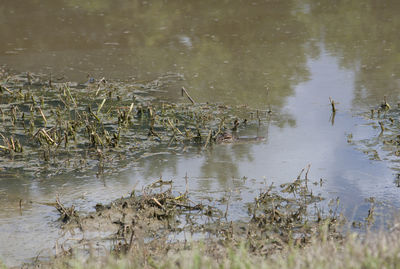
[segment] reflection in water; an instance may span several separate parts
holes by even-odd
[[[400,26],[400,19],[398,15],[400,8],[400,2],[395,0],[387,1],[351,1],[351,3],[343,1],[316,1],[308,0],[308,4],[312,21],[307,25],[315,38],[324,42],[324,46],[328,53],[338,58],[341,67],[351,70],[355,73],[355,81],[353,102],[355,106],[367,107],[377,105],[377,100],[381,101],[386,93],[391,100],[397,101],[400,82],[400,67],[399,63],[400,51],[400,37],[397,30]]]
[[[81,210],[90,210],[97,201],[107,202],[160,177],[173,180],[178,189],[185,190],[184,176],[188,174],[190,189],[195,199],[202,199],[206,196],[217,199],[232,191],[243,200],[232,204],[233,215],[243,213],[242,204],[253,199],[255,193],[267,183],[283,183],[295,177],[300,169],[311,163],[310,177],[314,180],[324,179],[324,195],[330,197],[340,196],[344,206],[350,210],[348,217],[367,198],[371,196],[399,205],[398,190],[393,188],[392,172],[384,162],[371,161],[346,142],[346,134],[351,133],[356,140],[378,135],[367,126],[362,126],[363,120],[352,116],[349,111],[357,112],[379,103],[386,93],[390,102],[397,101],[397,90],[400,85],[400,38],[398,34],[400,3],[396,1],[314,1],[310,0],[234,1],[147,1],[100,0],[94,1],[62,0],[6,1],[0,7],[0,37],[6,42],[0,42],[0,61],[19,71],[52,73],[53,79],[86,81],[88,74],[95,77],[144,80],[157,78],[166,74],[176,74],[159,95],[168,100],[187,101],[178,96],[180,87],[185,86],[196,101],[244,104],[264,110],[271,108],[275,116],[257,130],[240,130],[242,136],[263,136],[268,139],[257,143],[217,145],[205,152],[197,148],[180,149],[166,148],[151,151],[133,163],[127,160],[117,175],[95,178],[95,172],[79,177],[61,175],[50,178],[28,178],[19,167],[0,174],[0,200],[3,206],[0,210],[0,247],[12,240],[16,242],[13,249],[0,248],[0,258],[8,264],[14,264],[38,254],[38,249],[51,248],[59,236],[55,210],[26,201],[52,201],[58,192],[67,204],[75,203]],[[336,114],[331,115],[329,96],[338,102]],[[363,206],[355,213],[359,219],[367,212]],[[21,216],[19,210],[19,199],[23,199]]]
[[[100,0],[93,4],[85,4],[80,1],[47,1],[20,3],[8,1],[1,7],[0,32],[4,34],[9,42],[0,45],[0,60],[20,70],[52,72],[58,75],[65,74],[71,79],[84,81],[87,73],[117,78],[152,78],[167,72],[183,73],[186,80],[185,84],[196,100],[203,101],[222,101],[232,103],[245,103],[255,107],[264,108],[271,105],[279,107],[283,104],[285,96],[293,95],[293,86],[307,79],[309,74],[305,66],[310,38],[304,24],[300,22],[296,14],[301,11],[294,0],[261,2],[256,5],[234,1],[175,1],[167,4],[161,1],[150,3],[139,1],[121,1]],[[30,19],[23,19],[28,11]]]

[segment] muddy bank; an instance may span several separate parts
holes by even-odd
[[[344,219],[340,214],[338,201],[331,201],[329,213],[323,213],[322,196],[314,194],[321,182],[308,179],[308,170],[303,170],[299,176],[289,183],[278,186],[268,185],[252,202],[243,206],[247,208],[248,215],[245,221],[230,221],[226,217],[229,210],[229,198],[219,202],[226,205],[225,210],[211,204],[193,202],[190,198],[190,192],[180,193],[175,192],[171,181],[158,180],[144,188],[140,193],[132,192],[130,196],[118,199],[109,204],[97,204],[93,213],[76,212],[74,207],[65,207],[58,198],[53,205],[60,213],[59,222],[63,231],[71,235],[76,242],[56,246],[56,256],[50,264],[42,261],[36,264],[42,267],[53,266],[53,261],[57,263],[68,257],[99,255],[99,258],[111,255],[138,255],[140,262],[147,266],[150,260],[161,260],[169,255],[204,244],[207,254],[217,259],[224,257],[229,249],[244,244],[252,254],[262,257],[266,257],[292,246],[303,247],[308,245],[312,239],[323,233],[325,237],[339,241],[343,238],[340,232]]]

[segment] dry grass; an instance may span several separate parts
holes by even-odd
[[[218,250],[224,254],[215,256],[211,253],[208,245],[197,243],[191,249],[169,254],[161,258],[148,257],[144,258],[143,252],[137,250],[124,257],[117,258],[112,256],[102,259],[89,259],[77,258],[58,261],[50,267],[63,268],[183,268],[400,268],[400,229],[395,228],[387,231],[371,232],[363,236],[355,234],[349,234],[341,243],[321,235],[313,239],[307,247],[301,248],[289,246],[282,251],[268,257],[256,256],[250,253],[245,244],[232,248],[228,247]]]

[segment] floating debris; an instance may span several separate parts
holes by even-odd
[[[380,104],[378,109],[371,109],[370,112],[365,112],[365,118],[369,123],[370,126],[378,131],[375,136],[360,140],[354,139],[348,139],[348,142],[356,146],[361,151],[368,155],[370,160],[378,160],[376,161],[384,160],[388,161],[389,165],[396,171],[400,170],[398,158],[400,155],[400,111],[400,107],[393,108],[388,104],[385,96],[382,104]],[[393,180],[396,187],[400,185],[397,176]]]
[[[304,246],[321,233],[330,238],[338,239],[343,238],[337,229],[344,222],[338,210],[339,204],[338,198],[329,204],[335,209],[330,210],[328,215],[323,214],[316,205],[324,200],[321,196],[313,194],[313,189],[308,186],[308,168],[303,178],[303,170],[293,182],[280,185],[278,189],[272,184],[256,198],[253,203],[247,203],[248,215],[247,221],[231,221],[226,217],[229,209],[229,197],[222,198],[220,206],[194,202],[189,198],[190,192],[174,194],[172,182],[160,179],[146,186],[140,194],[133,191],[130,196],[118,199],[109,204],[104,205],[99,203],[95,207],[96,211],[86,214],[78,214],[73,207],[68,208],[62,205],[57,197],[55,206],[60,213],[64,231],[69,231],[76,236],[81,232],[86,243],[91,245],[92,240],[97,240],[99,246],[105,241],[112,240],[114,253],[125,254],[140,246],[141,249],[146,249],[153,255],[157,252],[164,254],[167,249],[154,248],[155,245],[162,245],[177,249],[186,244],[184,240],[176,240],[165,242],[166,238],[174,238],[183,233],[199,236],[211,244],[228,244],[233,247],[246,242],[247,246],[252,253],[259,255],[270,255],[290,245]],[[225,210],[220,210],[224,201],[226,205]],[[96,234],[104,235],[100,241]],[[96,235],[91,237],[87,235]]]
[[[386,96],[384,96],[384,100],[382,104],[381,103],[380,107],[382,110],[387,110],[391,109],[391,106],[387,103]]]
[[[330,96],[329,98],[332,110],[332,113],[335,113],[336,111],[336,107],[335,102]]]
[[[251,119],[251,115],[256,112],[246,107],[231,107],[218,104],[203,104],[195,102],[184,87],[181,92],[192,102],[184,104],[170,103],[155,99],[149,91],[162,88],[164,83],[162,78],[147,82],[129,83],[109,81],[103,78],[92,83],[81,84],[68,82],[58,83],[45,76],[31,73],[16,75],[4,71],[0,76],[0,118],[3,128],[1,132],[0,149],[0,168],[7,169],[9,164],[6,160],[17,154],[18,160],[27,172],[31,171],[36,176],[55,172],[59,173],[77,171],[82,173],[96,168],[99,160],[98,150],[102,151],[103,170],[107,171],[117,167],[118,158],[114,157],[123,153],[127,159],[135,161],[152,147],[183,148],[193,147],[206,150],[214,144],[226,142],[252,142],[251,139],[242,139],[237,134],[240,130],[259,125],[262,117],[267,117],[267,113],[257,113],[257,119]],[[230,131],[236,133],[230,140],[226,136]],[[259,141],[263,139],[254,137],[253,141]],[[246,123],[239,125],[239,120]],[[231,131],[228,126],[233,126]]]

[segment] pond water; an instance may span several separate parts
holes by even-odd
[[[372,127],[364,116],[366,112],[380,104],[384,95],[393,104],[398,102],[400,83],[400,38],[398,31],[400,24],[400,1],[381,1],[277,0],[257,1],[137,1],[115,0],[82,1],[74,0],[47,0],[19,1],[5,0],[0,7],[0,62],[17,71],[51,74],[54,79],[84,83],[89,77],[136,81],[153,80],[170,74],[173,81],[156,93],[158,98],[171,101],[186,102],[180,95],[180,88],[184,85],[197,102],[220,102],[231,105],[245,104],[251,107],[264,110],[271,109],[276,116],[258,129],[249,130],[249,135],[264,136],[266,140],[256,143],[222,144],[205,151],[191,152],[155,152],[121,168],[120,172],[100,178],[90,175],[76,177],[72,174],[54,176],[49,178],[34,178],[17,169],[0,171],[0,260],[9,265],[15,265],[33,257],[51,254],[56,241],[61,237],[57,211],[49,206],[26,203],[20,212],[19,201],[53,202],[58,193],[65,204],[73,204],[83,211],[92,210],[97,202],[107,203],[160,178],[173,181],[177,189],[185,190],[185,175],[193,198],[199,201],[210,197],[216,199],[232,194],[231,219],[242,218],[243,203],[252,200],[266,184],[288,182],[297,176],[301,169],[311,164],[309,177],[316,181],[323,179],[322,195],[328,198],[340,198],[343,210],[350,219],[365,219],[369,206],[364,200],[372,196],[397,208],[400,204],[400,190],[394,183],[397,166],[378,151],[382,161],[372,160],[348,140],[349,134],[356,141],[378,136],[380,131]],[[337,102],[338,111],[332,116],[329,96]]]

